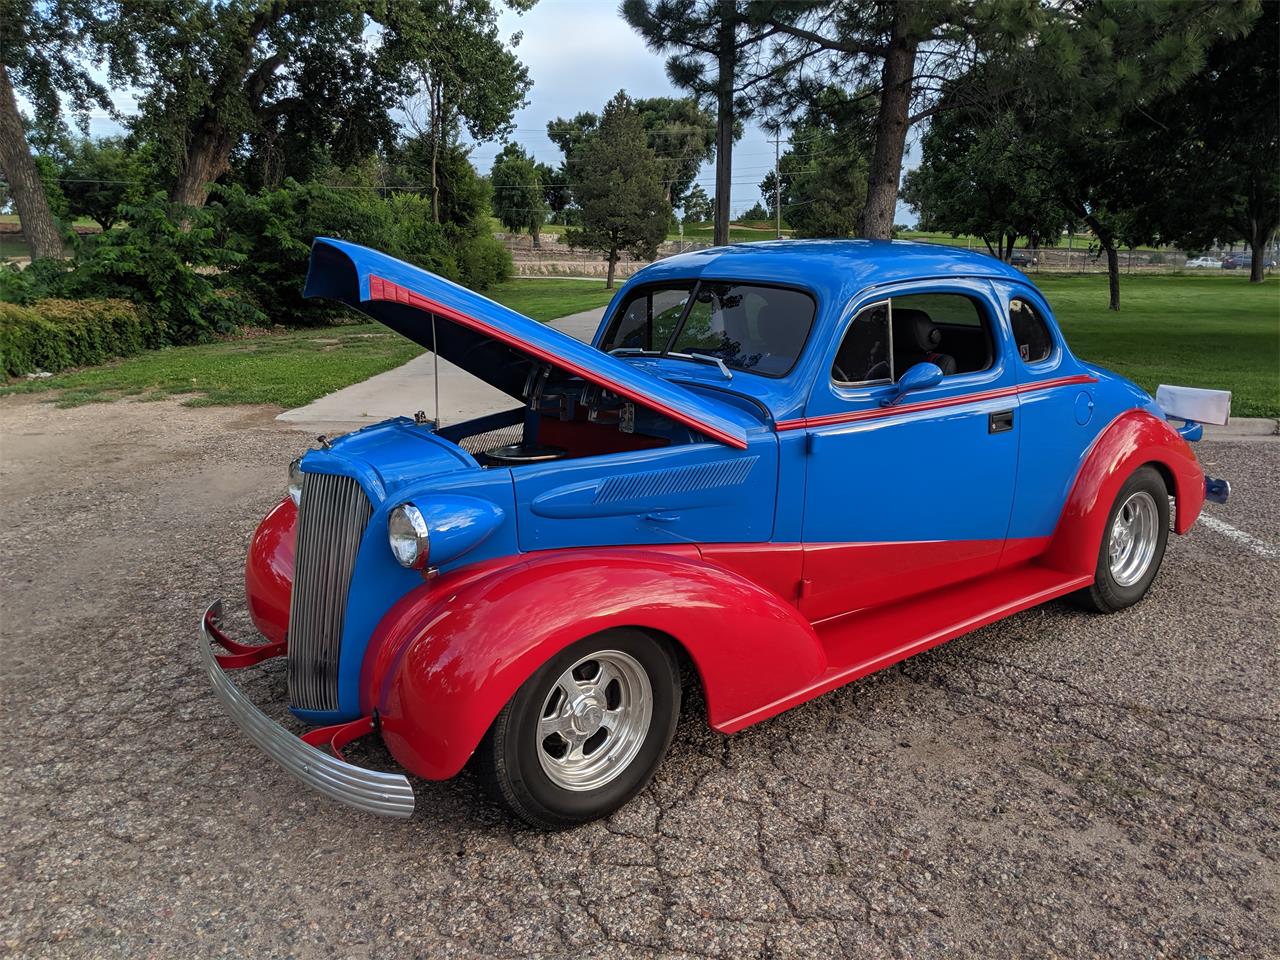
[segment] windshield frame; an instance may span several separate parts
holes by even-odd
[[[808,348],[810,339],[818,322],[819,303],[817,297],[811,290],[792,284],[727,277],[700,277],[696,278],[675,278],[665,281],[658,280],[635,286],[619,304],[600,337],[599,350],[620,357],[640,357],[648,359],[673,359],[703,365],[707,362],[693,358],[688,353],[672,351],[683,332],[700,290],[705,285],[719,285],[726,284],[758,288],[782,290],[803,295],[811,302],[812,310],[808,328],[791,362],[784,371],[773,373],[736,365],[728,359],[707,351],[700,351],[719,358],[731,371],[774,379],[783,379],[791,374]],[[669,338],[660,350],[628,347],[617,347],[608,349],[604,346],[617,332],[625,312],[635,298],[659,290],[675,290],[687,288],[689,295]]]

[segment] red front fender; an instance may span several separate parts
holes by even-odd
[[[663,549],[606,548],[554,551],[501,561],[424,584],[395,605],[376,630],[365,661],[362,708],[378,708],[383,738],[398,761],[415,774],[435,780],[453,776],[461,769],[504,704],[539,666],[578,638],[617,626],[639,627],[673,636],[688,652],[702,678],[712,727],[768,704],[813,682],[826,668],[825,652],[809,624],[791,604],[735,573],[704,561],[692,547]]]
[[[1108,515],[1121,486],[1136,469],[1148,463],[1157,464],[1172,481],[1171,493],[1176,500],[1175,531],[1186,534],[1198,516],[1204,500],[1204,474],[1189,444],[1165,421],[1143,410],[1130,410],[1120,415],[1105,428],[1088,451],[1059,520],[1049,548],[1042,561],[1045,565],[1066,572],[1092,575],[1095,571]]]
[[[250,614],[259,631],[272,642],[283,642],[287,633],[294,565],[294,546],[297,509],[291,498],[285,497],[262,521],[251,540],[245,566],[245,592]]]

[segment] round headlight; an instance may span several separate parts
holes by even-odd
[[[405,503],[394,508],[388,516],[389,545],[396,559],[403,567],[411,569],[422,569],[427,563],[429,551],[429,537],[427,523],[418,508],[413,503]]]
[[[290,463],[288,471],[288,494],[296,506],[300,505],[303,477],[303,472],[301,468],[301,458],[296,458]]]

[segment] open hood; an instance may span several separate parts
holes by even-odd
[[[429,349],[435,337],[439,356],[520,400],[532,366],[537,362],[551,365],[688,426],[712,438],[738,448],[746,447],[744,426],[727,416],[716,402],[636,368],[608,354],[441,277],[371,249],[340,240],[317,238],[313,245],[304,295],[337,299]]]

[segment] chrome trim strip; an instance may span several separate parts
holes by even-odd
[[[306,743],[264,714],[231,682],[216,659],[207,625],[210,618],[216,619],[221,609],[221,601],[216,601],[205,612],[201,620],[200,636],[201,654],[212,687],[230,717],[256,746],[302,783],[334,799],[366,812],[402,818],[411,817],[415,806],[414,790],[404,775],[366,769],[350,764]]]

